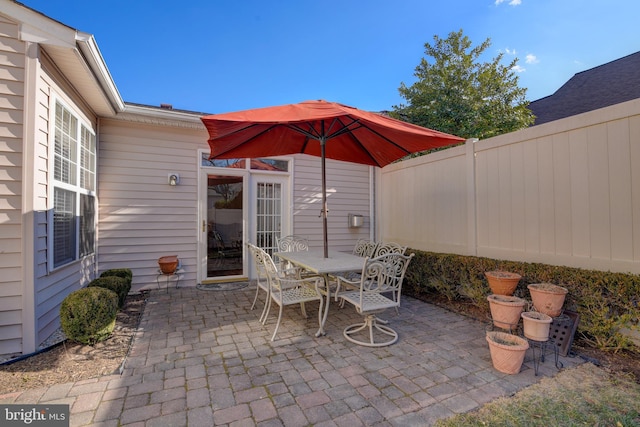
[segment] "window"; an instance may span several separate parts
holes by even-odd
[[[289,160],[259,158],[257,159],[250,159],[249,165],[252,170],[281,172],[289,172]],[[246,169],[246,159],[209,159],[209,155],[206,153],[201,153],[201,166]]]
[[[55,104],[54,151],[53,227],[53,235],[51,248],[54,269],[85,256],[95,252],[95,224],[96,148],[96,139],[91,129],[86,126],[68,109],[59,102]]]

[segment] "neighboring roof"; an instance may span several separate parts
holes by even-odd
[[[640,51],[630,55],[576,74],[553,94],[530,103],[529,108],[537,118],[533,125],[537,125],[616,104],[634,99],[640,98]]]

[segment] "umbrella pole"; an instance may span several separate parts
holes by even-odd
[[[327,215],[328,213],[326,195],[326,182],[325,149],[326,139],[324,136],[320,138],[321,154],[321,169],[322,191],[322,207],[323,229],[324,251],[324,258],[328,258],[328,244]]]

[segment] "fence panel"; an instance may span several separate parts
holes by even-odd
[[[393,240],[421,250],[483,256],[494,258],[615,271],[640,273],[640,165],[640,108],[640,100],[636,100],[481,141],[468,140],[465,145],[391,165],[380,171],[378,234],[383,240]]]

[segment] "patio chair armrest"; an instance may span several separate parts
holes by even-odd
[[[278,280],[282,289],[286,289],[293,288],[301,286],[313,286],[317,291],[320,285],[323,281],[321,277],[317,276],[315,277],[301,278],[291,278],[285,277]]]
[[[334,276],[337,282],[335,294],[335,299],[337,302],[342,286],[348,290],[359,290],[361,282],[361,277],[359,272],[350,272],[346,274],[349,277],[339,276]]]

